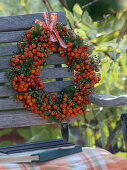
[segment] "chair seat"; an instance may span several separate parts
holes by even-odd
[[[9,163],[3,164],[5,163],[0,163],[0,169],[4,170],[8,169],[9,170],[14,170],[14,169],[18,170],[27,169],[32,170],[32,169],[36,170],[40,169],[47,170],[70,170],[76,169],[74,170],[86,170],[90,169],[97,170],[105,170],[109,169],[116,170],[126,170],[127,168],[127,159],[114,155],[107,151],[103,149],[97,148],[84,147],[83,150],[83,152],[60,158],[49,161],[43,162],[36,163],[38,162],[30,163]]]

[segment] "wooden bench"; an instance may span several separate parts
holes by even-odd
[[[18,103],[13,96],[15,95],[15,91],[12,88],[8,89],[8,78],[6,77],[6,73],[8,69],[10,66],[9,64],[10,58],[18,49],[17,48],[16,42],[20,41],[26,30],[30,29],[34,23],[35,18],[43,21],[42,15],[41,13],[37,13],[35,14],[20,15],[14,16],[10,16],[0,17],[0,128],[22,127],[27,126],[47,124],[48,122],[40,117],[40,116],[32,113],[32,112],[24,110],[23,104],[20,102]],[[47,59],[47,64],[52,66],[52,68],[47,68],[43,69],[43,71],[40,76],[42,79],[48,79],[48,82],[44,82],[45,88],[48,92],[57,92],[61,91],[62,88],[68,86],[72,84],[72,80],[68,80],[65,78],[71,78],[73,77],[73,73],[69,72],[67,67],[62,67],[62,64],[66,63],[65,62],[66,58],[62,58],[56,53],[54,53],[51,57]],[[89,95],[89,101],[102,107],[105,106],[109,107],[123,104],[127,104],[127,96],[118,97],[105,94],[91,94],[93,95]],[[65,25],[67,24],[66,18],[64,13],[62,12],[58,12],[58,16],[57,20]],[[67,135],[68,130],[67,125],[65,127],[62,125],[62,132],[63,136],[64,136],[65,131]],[[68,135],[64,138],[68,139]],[[55,81],[51,81],[52,78]]]

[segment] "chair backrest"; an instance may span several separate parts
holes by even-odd
[[[35,18],[43,21],[42,14],[40,13],[35,13],[37,14],[18,15],[14,16],[10,16],[0,17],[0,128],[21,127],[25,126],[38,125],[45,124],[48,122],[40,117],[40,116],[33,113],[29,111],[24,110],[23,104],[20,102],[18,103],[13,96],[15,95],[15,91],[11,88],[9,90],[8,85],[8,78],[6,77],[6,73],[9,67],[10,67],[9,60],[10,62],[10,58],[18,49],[16,43],[16,42],[20,41],[26,30],[30,29],[34,23]],[[42,79],[46,79],[46,82],[44,83],[45,89],[49,92],[56,92],[61,91],[62,88],[72,84],[72,80],[68,80],[65,78],[72,77],[74,75],[70,72],[68,72],[68,68],[61,65],[65,63],[66,58],[61,58],[58,53],[54,53],[52,56],[47,59],[47,65],[51,65],[53,67],[51,68],[44,68],[40,76]],[[57,21],[63,23],[64,26],[67,23],[66,18],[64,12],[57,12],[58,14]]]

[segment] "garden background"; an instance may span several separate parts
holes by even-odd
[[[88,0],[1,0],[0,5],[0,16],[35,13],[45,11],[64,11],[66,15],[68,22],[68,26],[85,39],[83,40],[89,42],[93,48],[93,55],[96,55],[101,61],[100,65],[101,71],[101,81],[96,86],[96,92],[101,93],[106,93],[114,95],[122,95],[127,94],[127,0],[92,0],[94,1]],[[75,122],[69,126],[70,133],[70,137],[69,141],[85,146],[92,147],[100,147],[105,149],[117,155],[127,158],[121,127],[120,114],[127,112],[127,106],[122,106],[109,108],[105,108],[101,107],[92,104],[87,107],[89,112],[81,117]],[[28,142],[56,139],[61,138],[61,134],[60,127],[56,128],[46,125],[41,126],[34,126],[30,127],[20,128],[0,129],[0,147],[5,146]]]

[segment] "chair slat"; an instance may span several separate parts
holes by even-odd
[[[0,83],[5,83],[9,82],[9,81],[6,75],[6,72],[0,72]]]
[[[34,23],[35,18],[36,19],[40,19],[38,20],[44,21],[43,16],[42,18],[42,13],[36,13],[32,14],[19,15],[9,16],[4,16],[0,17],[0,30],[1,32],[17,30],[23,30],[31,28],[31,27]],[[57,20],[57,22],[60,22],[64,24],[65,26],[67,23],[67,22],[64,12],[60,12],[62,11],[58,12],[55,13],[58,13]],[[49,12],[49,15],[50,17],[50,13],[53,13],[51,12]]]
[[[20,127],[30,126],[35,125],[39,125],[48,124],[49,122],[37,114],[35,114],[31,112],[26,110],[21,110],[23,111],[14,111],[4,112],[0,112],[0,128],[5,128]]]
[[[73,77],[73,73],[68,71],[68,68],[66,67],[64,68],[50,68],[42,69],[41,74],[40,72],[40,77],[43,79],[49,79],[64,78]],[[9,81],[6,75],[6,72],[0,72],[0,83],[5,83],[9,82]]]
[[[66,81],[61,81],[57,82],[59,81],[53,82],[44,82],[44,86],[46,91],[51,92],[58,92],[62,90],[62,89],[67,87],[68,86],[72,85],[74,83],[70,80]]]
[[[8,43],[11,42],[9,43],[14,42],[18,42],[22,40],[20,39],[24,36],[22,35],[25,35],[26,30],[22,30],[24,31],[19,31],[5,32],[0,32],[0,43]]]
[[[0,86],[0,97],[10,96],[14,96],[16,94],[16,90],[15,92],[14,90],[12,87],[4,86]]]
[[[6,99],[0,99],[0,110],[14,109],[24,108],[23,105],[23,103],[15,101],[17,100],[13,98],[8,98]]]
[[[51,54],[50,57],[46,58],[47,65],[63,64],[64,64],[67,58],[68,57],[63,58],[62,59],[58,53],[54,54]],[[6,58],[2,57],[0,59],[0,69],[6,69],[10,67],[10,57]]]
[[[99,106],[104,107],[110,107],[123,105],[127,104],[127,95],[115,96],[104,93],[98,93],[94,94],[90,94],[88,97],[89,101]]]
[[[64,88],[73,84],[71,80],[67,80],[69,81],[65,81],[53,82],[44,82],[44,86],[46,91],[51,92],[58,92],[62,90]],[[14,96],[16,93],[16,91],[13,91],[15,90],[11,88],[13,87],[8,88],[8,86],[0,86],[0,97]]]
[[[10,45],[0,45],[0,54],[1,58],[3,56],[10,56],[14,55],[14,53],[18,52],[18,48],[16,44],[12,44]]]
[[[73,77],[73,73],[69,71],[67,67],[63,67],[65,68],[52,68],[42,69],[40,76],[42,79],[46,79],[59,78],[64,78]]]

